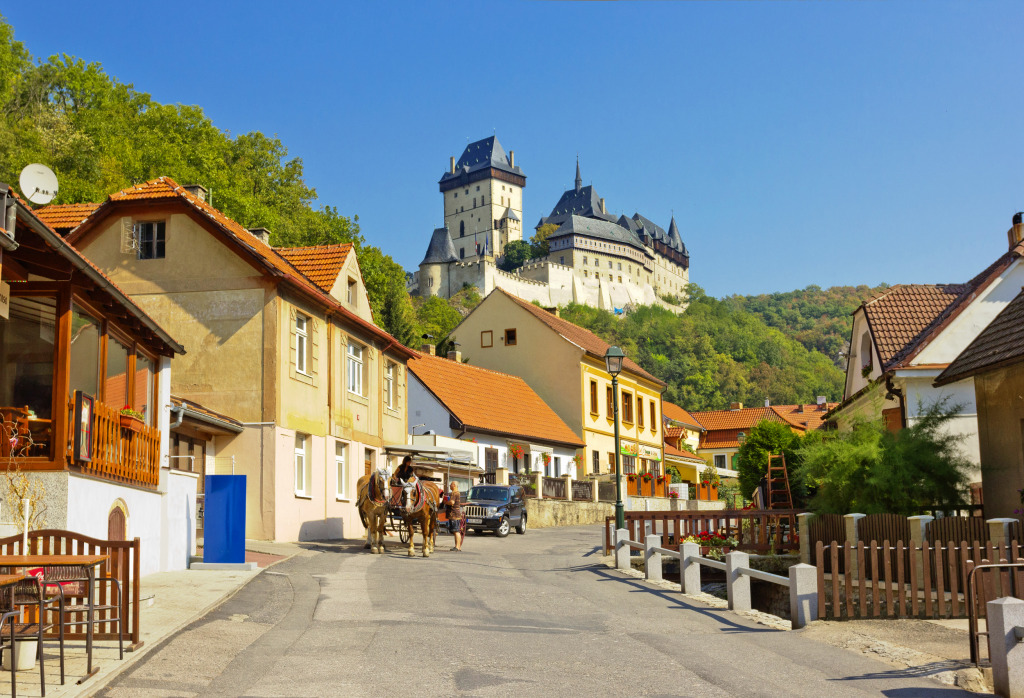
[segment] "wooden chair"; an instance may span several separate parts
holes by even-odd
[[[88,613],[90,606],[93,613],[92,625],[116,622],[118,627],[119,651],[119,658],[123,659],[123,647],[124,633],[122,607],[122,590],[119,580],[111,576],[97,576],[93,578],[95,586],[90,590],[88,572],[85,567],[44,567],[42,583],[47,593],[53,595],[58,601],[60,635],[63,639],[65,628],[89,624]],[[105,603],[98,602],[95,597],[99,584],[108,583],[116,594],[107,594],[115,597],[116,601]],[[101,611],[111,611],[111,616],[104,618],[97,617]],[[73,620],[74,615],[80,615],[82,620]]]
[[[23,623],[24,609],[20,605],[37,605],[41,610],[45,602],[43,587],[37,578],[29,577],[13,586],[0,588],[0,649],[11,653],[10,664],[12,698],[16,695],[16,681],[17,665],[15,651],[15,645],[18,640],[27,640],[35,638],[37,643],[37,658],[39,665],[41,696],[46,697],[45,681],[45,665],[43,649],[43,632],[51,627],[45,624],[43,616],[39,613],[35,622]],[[61,649],[61,663],[63,668],[63,643]]]

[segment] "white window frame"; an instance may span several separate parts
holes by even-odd
[[[341,441],[335,441],[335,461],[337,478],[336,495],[336,499],[348,499],[347,489],[348,467],[347,469],[348,457],[348,444]]]
[[[728,458],[726,454],[714,454],[714,467],[723,469],[727,469]]]
[[[295,318],[296,348],[296,362],[295,360],[296,371],[304,375],[308,375],[307,369],[308,347],[308,335],[309,317],[301,313],[297,312]]]
[[[347,387],[349,392],[359,396],[364,396],[363,392],[364,380],[364,356],[365,348],[355,342],[349,341],[347,351]]]
[[[394,409],[395,383],[395,363],[389,361],[385,361],[383,393],[384,404],[389,409]]]
[[[311,465],[308,450],[308,446],[309,436],[300,432],[296,432],[295,437],[294,456],[293,460],[294,464],[294,488],[296,496],[305,497],[311,496]]]

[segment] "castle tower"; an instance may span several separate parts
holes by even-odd
[[[458,260],[449,232],[446,228],[438,228],[434,230],[423,261],[419,264],[418,282],[419,294],[424,297],[439,296],[446,298],[450,297],[452,292],[450,281],[450,265]]]
[[[453,156],[450,160],[449,169],[438,182],[444,201],[444,221],[460,261],[477,261],[482,257],[496,258],[501,256],[507,242],[522,239],[522,193],[526,178],[521,169],[515,164],[513,151],[505,152],[496,137],[492,136],[468,145],[457,162]]]

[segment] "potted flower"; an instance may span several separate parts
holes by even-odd
[[[729,552],[739,544],[736,539],[707,531],[703,531],[695,535],[688,536],[684,539],[683,543],[697,543],[700,547],[700,555],[712,559],[720,560]]]
[[[644,482],[648,483],[653,479],[653,475],[649,472],[645,472],[641,476]]]
[[[542,453],[542,460],[545,467],[546,467],[550,464],[551,458],[551,454],[544,452],[546,453]]]
[[[669,493],[669,498],[672,499],[678,499],[679,495],[678,491],[672,489]]]
[[[717,468],[709,464],[701,473],[700,480],[700,499],[711,501],[716,501],[718,497],[717,489],[720,481]]]
[[[509,453],[512,457],[512,458],[517,460],[523,457],[524,451],[523,447],[517,444],[513,444],[509,446]]]
[[[146,416],[127,405],[120,410],[119,417],[120,427],[137,433],[141,431]]]

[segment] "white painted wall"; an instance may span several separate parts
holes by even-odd
[[[163,529],[161,539],[161,571],[173,571],[187,569],[191,556],[196,555],[196,498],[199,474],[167,469],[162,471],[167,483],[167,490],[161,499]]]
[[[68,483],[67,529],[102,540],[107,540],[109,513],[118,499],[124,500],[127,511],[126,536],[128,540],[138,537],[141,541],[140,571],[143,576],[161,571],[162,551],[163,515],[162,495],[157,492],[117,484],[72,473]]]
[[[959,445],[961,452],[976,466],[969,474],[969,482],[981,482],[980,459],[980,449],[978,437],[977,409],[975,399],[974,380],[971,378],[938,388],[932,384],[940,371],[896,372],[896,383],[905,389],[908,425],[915,423],[926,409],[938,400],[949,397],[949,406],[960,405],[960,409],[956,417],[946,425],[945,432],[960,436],[962,439]]]

